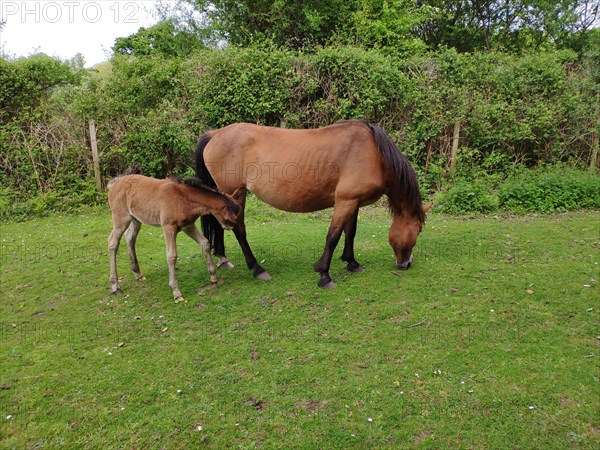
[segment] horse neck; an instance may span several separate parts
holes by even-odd
[[[393,225],[396,224],[405,222],[413,217],[419,219],[422,223],[424,220],[424,216],[422,212],[422,206],[420,203],[414,204],[409,203],[405,197],[395,192],[388,194],[389,204],[389,208],[393,215]]]

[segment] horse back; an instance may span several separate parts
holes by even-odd
[[[317,129],[297,130],[266,127],[250,124],[233,124],[214,132],[204,151],[205,163],[220,190],[231,193],[239,186],[245,186],[264,201],[277,208],[297,212],[314,211],[331,207],[339,197],[357,198],[363,204],[371,203],[382,195],[384,188],[383,172],[380,155],[370,129],[361,122],[347,122]]]

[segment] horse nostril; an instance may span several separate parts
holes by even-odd
[[[414,259],[412,255],[411,256],[408,261],[407,261],[403,263],[398,263],[397,261],[397,268],[402,270],[406,270],[410,268],[412,265],[414,261]]]

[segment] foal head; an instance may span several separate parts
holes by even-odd
[[[211,209],[211,213],[218,221],[225,230],[231,230],[236,225],[238,216],[241,210],[241,207],[238,201],[233,197],[223,193],[223,198],[224,202],[212,210]]]
[[[238,216],[242,208],[238,200],[247,193],[244,187],[237,189],[231,196],[221,192],[212,189],[206,186],[197,178],[191,177],[183,180],[183,183],[209,195],[205,200],[205,205],[208,209],[210,214],[214,216],[224,229],[229,230],[233,229],[237,221]]]

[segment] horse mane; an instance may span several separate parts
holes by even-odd
[[[405,155],[403,155],[395,143],[389,137],[380,126],[361,120],[351,121],[368,127],[372,132],[385,166],[391,173],[395,184],[390,190],[388,194],[390,212],[397,214],[401,213],[404,207],[413,215],[419,219],[422,224],[425,220],[425,214],[422,207],[422,198],[416,174]]]
[[[236,216],[239,214],[241,207],[233,198],[228,195],[210,187],[203,183],[199,178],[195,177],[190,177],[182,178],[176,175],[169,177],[173,182],[180,183],[191,187],[197,190],[207,194],[217,196],[225,200],[227,206]]]

